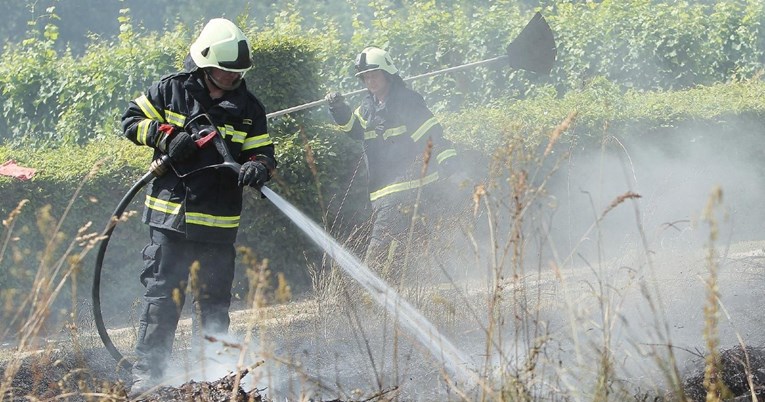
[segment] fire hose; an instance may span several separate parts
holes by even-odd
[[[100,285],[104,259],[111,235],[117,224],[121,220],[125,210],[139,191],[156,177],[163,175],[169,169],[173,169],[181,179],[211,169],[229,169],[234,175],[238,175],[241,165],[233,159],[224,140],[212,124],[208,115],[202,114],[191,120],[187,125],[187,131],[194,130],[192,138],[194,138],[198,148],[206,147],[211,141],[223,159],[222,163],[210,165],[182,174],[175,170],[169,157],[165,155],[153,161],[149,170],[137,181],[132,186],[119,202],[100,237],[102,238],[97,252],[92,291],[92,295],[94,319],[98,333],[104,345],[113,358],[117,361],[119,366],[127,370],[132,369],[132,365],[117,349],[108,333],[104,322],[101,305]],[[197,119],[205,119],[210,123],[200,129]]]

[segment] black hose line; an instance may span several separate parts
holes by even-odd
[[[138,192],[155,177],[157,170],[152,169],[133,185],[120,201],[100,237],[102,237],[96,260],[92,290],[93,311],[95,323],[100,337],[104,345],[111,355],[118,363],[121,368],[128,370],[132,370],[132,363],[127,360],[117,349],[113,343],[107,331],[104,323],[101,309],[100,290],[101,275],[102,271],[104,258],[112,232],[121,218],[125,210]]]
[[[139,191],[156,177],[163,175],[168,168],[172,169],[179,178],[184,178],[211,169],[224,168],[236,176],[242,166],[234,160],[220,134],[213,129],[209,131],[200,130],[194,137],[198,147],[205,147],[209,138],[223,159],[222,163],[206,166],[181,175],[172,165],[167,154],[151,163],[150,170],[137,181],[122,198],[115,210],[101,235],[101,242],[99,247],[95,265],[92,293],[94,320],[100,337],[105,347],[121,368],[128,370],[132,370],[132,363],[121,354],[112,341],[106,329],[104,322],[101,308],[100,287],[104,257],[113,231],[127,207]],[[205,118],[210,122],[209,116],[203,114],[196,118]],[[193,120],[187,124],[195,123]]]

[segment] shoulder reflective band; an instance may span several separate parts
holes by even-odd
[[[163,123],[166,121],[162,116],[152,104],[146,96],[147,95],[143,95],[136,99],[135,100],[136,104],[140,107],[143,112],[145,116],[153,120]]]

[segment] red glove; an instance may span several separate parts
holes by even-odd
[[[170,124],[164,123],[163,123],[159,125],[158,130],[159,131],[165,133],[168,137],[172,135],[176,130],[177,127]]]
[[[166,152],[173,162],[179,162],[189,158],[197,152],[197,145],[189,134],[175,126],[167,123],[164,123],[159,125],[157,130],[165,134],[165,135],[161,142],[165,144]]]
[[[158,126],[156,135],[155,144],[155,148],[159,149],[161,152],[166,153],[168,152],[168,145],[173,134],[177,131],[177,127],[167,123],[163,123]]]

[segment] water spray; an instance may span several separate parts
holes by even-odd
[[[477,385],[477,375],[466,367],[469,362],[457,348],[446,338],[421,314],[381,279],[373,273],[356,257],[344,248],[330,235],[296,208],[264,185],[259,191],[287,216],[308,236],[329,255],[383,307],[400,317],[402,325],[416,339],[437,359],[442,359],[447,370],[460,382]],[[102,234],[102,240],[98,251],[92,291],[95,321],[98,332],[105,346],[121,367],[128,370],[133,366],[116,348],[107,332],[103,319],[100,302],[100,281],[104,257],[111,234],[126,208],[139,190],[168,168],[172,169],[172,163],[166,155],[151,164],[151,169],[134,184],[118,205]],[[204,131],[204,136],[196,141],[200,147],[212,142],[224,161],[178,176],[183,177],[210,169],[221,169],[237,175],[241,167],[232,157],[223,139],[217,131]]]
[[[450,374],[454,375],[459,382],[470,384],[478,384],[478,379],[475,373],[467,367],[471,364],[460,351],[445,337],[416,309],[396,292],[384,281],[374,273],[354,255],[341,245],[329,234],[295,207],[264,185],[260,191],[283,213],[291,220],[312,240],[340,265],[343,270],[363,287],[375,301],[391,313],[395,313],[403,327],[429,351],[437,361],[443,358],[443,363]]]

